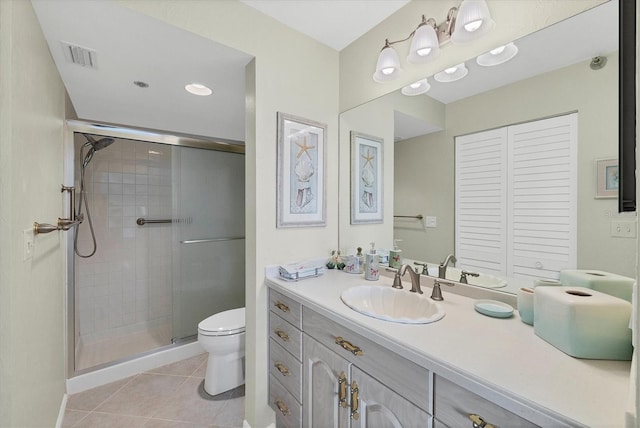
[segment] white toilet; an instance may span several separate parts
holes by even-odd
[[[209,354],[204,384],[205,391],[211,395],[216,395],[244,384],[245,330],[245,307],[219,312],[198,323],[198,342]]]

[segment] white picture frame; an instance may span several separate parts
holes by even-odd
[[[383,161],[384,139],[358,132],[350,131],[351,143],[351,224],[383,223],[384,219],[383,213],[384,209],[383,186]]]
[[[596,171],[596,192],[595,199],[613,198],[617,198],[619,190],[619,168],[618,159],[614,158],[610,158],[608,159],[598,159],[595,161]]]
[[[326,128],[325,124],[284,113],[278,111],[277,116],[278,125],[277,132],[277,228],[298,227],[319,227],[326,226]]]

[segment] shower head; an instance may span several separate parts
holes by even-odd
[[[83,169],[87,166],[91,160],[95,152],[103,149],[114,143],[114,139],[106,137],[97,140],[92,136],[87,134],[83,134],[87,140],[87,142],[83,144],[81,151],[81,157],[84,148],[90,146],[89,150],[83,160]]]
[[[87,134],[83,134],[87,140],[87,144],[86,142],[85,145],[90,145],[93,150],[96,151],[103,149],[110,145],[114,142],[113,138],[104,137],[99,140],[95,140],[92,136]]]

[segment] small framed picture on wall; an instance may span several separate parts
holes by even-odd
[[[610,159],[598,159],[595,161],[596,167],[596,194],[595,198],[615,198],[618,196],[619,186],[619,170],[618,159],[612,158]]]

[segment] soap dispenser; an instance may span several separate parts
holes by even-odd
[[[379,261],[378,256],[375,249],[375,242],[371,242],[371,251],[365,256],[365,264],[364,271],[365,279],[368,280],[374,281],[379,279]]]
[[[398,242],[403,240],[399,239],[394,239],[393,244],[393,250],[390,251],[389,262],[389,267],[392,268],[399,269],[401,266],[402,262],[401,255],[402,251],[398,246]]]
[[[362,248],[361,247],[357,247],[357,252],[356,256],[358,260],[359,269],[359,273],[361,274],[364,273],[365,260],[365,256],[362,252]]]

